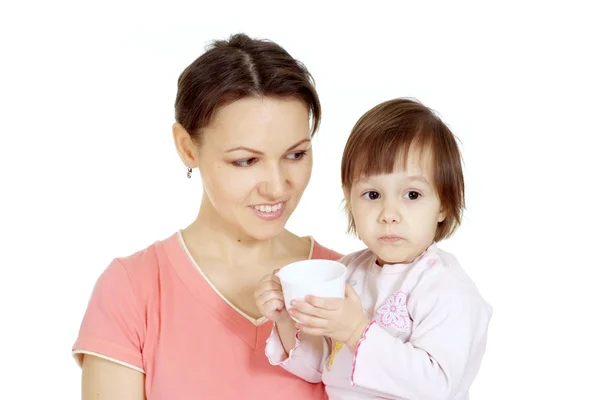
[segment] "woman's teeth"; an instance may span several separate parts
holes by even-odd
[[[251,206],[256,210],[262,212],[269,213],[274,212],[280,210],[283,204],[284,203],[277,203],[279,204],[271,205],[259,205]]]

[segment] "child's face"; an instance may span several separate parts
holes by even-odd
[[[376,175],[356,181],[351,188],[350,197],[351,209],[359,238],[377,255],[380,264],[410,263],[433,243],[438,223],[444,220],[445,214],[441,208],[440,202],[434,186],[431,157],[424,151],[419,158],[419,153],[410,152],[405,169],[400,165],[393,173],[385,175]]]

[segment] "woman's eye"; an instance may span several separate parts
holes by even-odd
[[[404,197],[410,200],[414,200],[418,199],[421,195],[421,194],[415,191],[410,191],[406,193]]]
[[[256,163],[259,160],[256,158],[252,158],[248,159],[242,160],[232,162],[232,163],[234,166],[243,167],[248,167]]]
[[[380,196],[380,194],[378,192],[374,191],[366,191],[362,196],[367,199],[370,200],[375,200],[379,198]]]
[[[297,152],[289,154],[285,157],[288,159],[295,160],[299,160],[303,158],[306,154],[308,152],[304,151],[299,151],[301,152]]]

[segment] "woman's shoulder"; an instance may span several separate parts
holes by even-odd
[[[155,292],[160,285],[160,274],[168,257],[168,247],[178,238],[174,235],[170,238],[156,242],[127,256],[114,258],[99,276],[94,286],[80,329],[77,340],[72,349],[74,355],[80,364],[82,360],[81,354],[94,354],[110,360],[117,360],[121,363],[142,372],[144,371],[144,364],[141,352],[146,336],[147,325],[146,316]]]
[[[114,280],[126,280],[126,282],[137,296],[145,297],[159,279],[160,271],[170,264],[170,253],[175,251],[178,244],[177,232],[166,238],[155,241],[143,248],[137,250],[127,255],[115,257],[109,265],[105,269],[100,280],[104,279],[112,284]]]
[[[373,262],[375,257],[373,253],[367,248],[362,249],[348,254],[343,254],[322,245],[312,238],[313,244],[313,251],[311,257],[313,259],[324,259],[335,260],[340,262],[347,266],[354,266]]]
[[[310,237],[310,239],[312,242],[312,248],[310,258],[313,259],[340,260],[344,255],[339,253],[334,250],[324,246],[317,242],[314,238]]]

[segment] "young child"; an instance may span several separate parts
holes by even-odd
[[[324,382],[330,399],[407,399],[416,400],[439,399],[467,400],[469,388],[476,376],[485,350],[488,326],[492,311],[454,257],[438,248],[436,243],[450,236],[460,224],[464,202],[464,187],[460,153],[452,132],[431,110],[417,102],[405,99],[394,99],[376,106],[361,117],[354,127],[345,148],[342,163],[342,181],[349,220],[349,231],[356,234],[369,248],[343,257],[340,261],[348,267],[346,299],[327,299],[307,296],[306,301],[293,301],[289,315],[284,306],[280,283],[274,275],[265,276],[255,295],[257,304],[263,315],[274,322],[274,328],[265,349],[269,361],[310,382]]]

